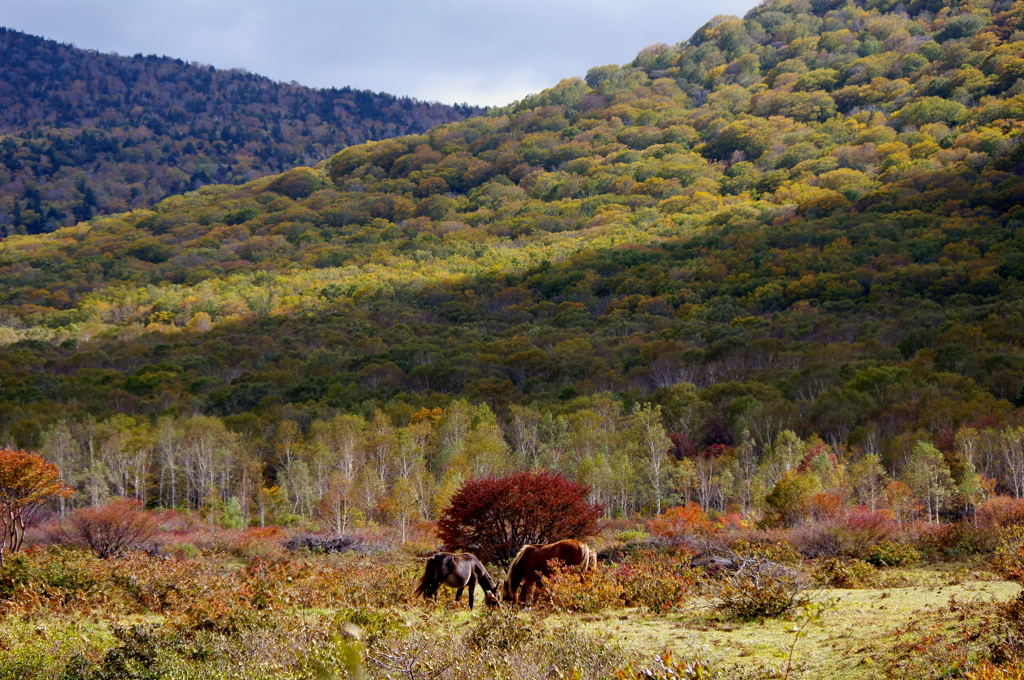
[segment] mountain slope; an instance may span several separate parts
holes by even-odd
[[[918,438],[950,450],[960,426],[997,427],[1020,422],[1019,393],[1024,377],[1024,146],[1024,4],[913,4],[899,11],[869,2],[839,6],[775,0],[740,18],[717,19],[681,45],[649,47],[630,65],[601,67],[511,107],[411,136],[345,148],[319,169],[295,169],[239,187],[210,187],[166,200],[153,209],[97,219],[47,235],[9,238],[0,247],[6,349],[0,352],[0,410],[9,438],[30,445],[63,413],[104,417],[124,411],[142,417],[203,412],[262,442],[283,419],[308,426],[339,409],[369,415],[379,408],[404,424],[419,407],[443,407],[458,397],[489,404],[518,448],[514,425],[523,404],[535,409],[544,447],[570,447],[580,455],[562,462],[575,475],[597,424],[571,420],[582,412],[599,419],[609,398],[625,409],[642,400],[658,403],[681,452],[748,441],[764,451],[784,429],[881,455],[898,472]]]
[[[454,107],[348,88],[320,90],[277,82],[238,70],[217,70],[209,66],[153,55],[126,57],[81,49],[0,27],[0,224],[7,233],[39,233],[100,214],[150,206],[169,195],[212,183],[239,183],[296,166],[312,164],[352,143],[424,131],[431,126],[482,112],[466,105]]]

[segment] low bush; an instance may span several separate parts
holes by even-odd
[[[690,567],[690,557],[688,553],[669,554],[650,551],[646,553],[637,553],[630,559],[618,565],[615,577],[620,585],[624,603],[628,606],[639,607],[653,613],[661,614],[677,610],[686,602],[699,578],[698,572]]]
[[[1024,680],[1024,662],[1019,662],[1006,666],[1002,666],[989,662],[982,662],[969,671],[966,676],[967,680]]]
[[[591,613],[607,608],[618,607],[622,605],[623,588],[617,580],[613,571],[602,567],[585,572],[581,572],[575,567],[555,567],[551,577],[544,579],[544,589],[550,606],[557,610],[570,612]]]
[[[717,672],[710,663],[704,660],[677,660],[671,651],[666,651],[657,657],[653,667],[637,669],[632,664],[616,669],[614,677],[618,680],[712,680],[726,677],[723,673]]]
[[[494,649],[506,652],[516,650],[533,641],[540,634],[535,624],[528,616],[516,608],[512,607],[499,607],[488,611],[470,631],[468,635],[469,642],[477,649]]]
[[[1019,499],[1007,496],[995,496],[983,502],[977,507],[975,519],[979,527],[989,531],[994,530],[998,531],[1007,527],[1024,525],[1024,499]]]
[[[726,574],[718,584],[718,600],[717,609],[728,617],[744,620],[782,617],[809,600],[806,591],[810,584],[809,579],[798,569],[776,562],[761,558],[745,558],[736,572]]]
[[[279,527],[252,527],[241,532],[233,542],[230,548],[230,553],[245,560],[261,559],[266,560],[281,559],[285,554],[285,532]]]
[[[138,547],[150,539],[158,529],[156,518],[150,513],[144,510],[140,501],[129,499],[118,499],[104,506],[81,508],[72,513],[68,519],[65,530],[71,542],[88,547],[99,557],[104,559]]]
[[[836,558],[832,558],[819,563],[810,574],[816,584],[825,587],[847,589],[853,589],[865,587],[871,583],[875,574],[875,568],[869,563],[859,560],[844,560]]]
[[[929,559],[954,559],[968,555],[991,551],[996,547],[996,533],[975,527],[970,521],[945,524],[927,524],[918,526],[916,548]]]
[[[802,555],[786,537],[781,537],[777,534],[759,537],[755,536],[747,538],[735,540],[727,549],[739,556],[771,561],[784,565],[794,566],[800,564],[802,560]]]
[[[921,558],[920,553],[912,546],[890,541],[885,541],[872,547],[865,558],[866,562],[876,567],[882,568],[887,567],[897,567],[910,566],[919,562]]]
[[[873,546],[884,541],[892,540],[898,533],[898,525],[887,510],[871,511],[862,509],[824,521],[797,528],[791,531],[790,540],[803,556],[809,558],[833,558],[840,557],[864,559]]]
[[[998,544],[991,561],[992,565],[996,572],[1005,578],[1019,582],[1024,581],[1024,526],[1010,526],[999,532]]]
[[[717,530],[717,525],[709,520],[706,514],[699,504],[692,501],[682,506],[675,506],[648,521],[648,530],[652,536],[665,540],[672,544],[677,544],[695,537],[707,536]]]
[[[98,586],[97,579],[86,567],[84,558],[75,551],[52,547],[44,552],[36,549],[13,555],[9,558],[0,577],[0,600],[10,596],[18,586],[27,586],[48,591],[59,591],[68,594],[93,592]]]

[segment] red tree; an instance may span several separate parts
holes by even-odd
[[[548,543],[567,538],[579,539],[595,533],[597,520],[603,511],[603,506],[587,503],[590,488],[549,472],[525,472],[498,478],[491,477],[468,481],[454,494],[438,522],[438,535],[447,550],[472,552],[485,561],[506,561],[511,559],[523,545],[531,543]]]

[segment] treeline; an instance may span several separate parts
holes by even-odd
[[[872,511],[886,507],[896,518],[937,520],[970,516],[978,505],[997,492],[1024,498],[1024,426],[961,428],[955,433],[953,446],[945,455],[924,436],[901,437],[898,473],[890,475],[879,451],[861,446],[834,446],[784,430],[760,445],[749,437],[734,446],[712,445],[699,450],[683,445],[686,437],[666,431],[664,423],[700,411],[701,399],[693,389],[677,388],[665,405],[637,404],[627,412],[613,395],[600,393],[559,412],[514,405],[501,421],[487,405],[456,400],[445,409],[420,409],[400,427],[380,409],[369,416],[339,413],[301,423],[285,418],[271,426],[246,418],[164,416],[155,421],[118,414],[106,420],[59,421],[43,436],[42,451],[78,491],[73,501],[61,500],[62,512],[76,506],[100,505],[112,496],[133,498],[150,506],[198,510],[230,526],[311,523],[340,534],[372,523],[399,524],[404,531],[413,521],[435,520],[464,480],[530,470],[550,470],[590,486],[590,501],[601,505],[609,518],[660,513],[671,506],[695,502],[725,522],[758,522],[764,526],[791,526],[804,521],[829,519],[857,504]]]
[[[1024,2],[915,6],[892,10],[869,3],[821,6],[779,0],[760,6],[743,19],[715,20],[686,43],[647,49],[630,66],[598,68],[509,108],[424,133],[346,148],[320,168],[298,168],[239,187],[207,187],[136,212],[101,218],[47,235],[13,236],[0,243],[0,426],[9,443],[36,449],[57,422],[104,422],[119,414],[155,429],[161,418],[215,418],[227,432],[269,442],[283,421],[293,421],[307,439],[315,423],[345,414],[371,421],[383,412],[393,428],[408,428],[419,410],[448,409],[458,400],[490,411],[507,446],[515,449],[515,413],[528,409],[553,423],[608,397],[628,420],[643,403],[656,405],[675,460],[722,460],[723,451],[744,451],[748,481],[784,433],[825,446],[843,467],[875,455],[888,480],[907,484],[913,456],[939,452],[948,474],[930,514],[970,511],[958,488],[981,475],[983,489],[1019,495],[1006,443],[985,444],[1004,461],[990,466],[958,446],[958,433],[974,431],[987,442],[1011,442],[1020,421],[1024,375],[1024,177],[1024,81],[1012,74],[1024,44]],[[734,469],[725,467],[728,492],[706,492],[702,502],[723,509],[736,502]],[[628,501],[603,501],[625,513],[658,505],[638,490]],[[283,462],[260,453],[264,483],[282,481]],[[627,437],[608,446],[609,457],[628,444]]]
[[[5,233],[42,233],[99,215],[152,206],[163,198],[212,183],[241,183],[296,166],[313,164],[348,145],[412,133],[483,112],[469,105],[449,106],[349,88],[315,89],[277,82],[239,70],[217,70],[213,67],[155,55],[127,57],[81,49],[0,27],[0,225]]]

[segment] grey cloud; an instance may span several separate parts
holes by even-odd
[[[410,95],[427,100],[497,105],[550,86],[565,77],[581,76],[592,66],[628,62],[641,48],[654,43],[683,41],[715,14],[743,14],[753,3],[749,0],[710,3],[658,0],[387,0],[367,2],[312,0],[178,0],[158,3],[133,0],[0,0],[0,22],[9,27],[104,52],[159,54],[212,64],[220,68],[243,68],[275,79],[319,87],[343,85]]]

